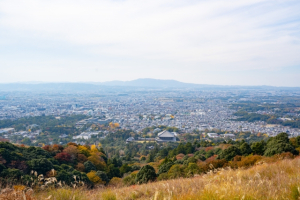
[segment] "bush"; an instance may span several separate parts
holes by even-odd
[[[257,162],[262,159],[262,157],[258,155],[255,155],[251,156],[243,157],[241,161],[239,162],[238,163],[238,167],[248,167],[252,166]]]
[[[134,185],[136,182],[135,178],[136,180],[136,175],[137,173],[136,172],[132,172],[132,173],[124,178],[123,179],[123,183],[128,186],[130,185]]]
[[[122,186],[122,179],[117,177],[113,177],[109,182],[110,187],[111,186],[118,187]]]
[[[158,181],[167,180],[169,179],[168,174],[169,173],[161,173],[157,178]]]

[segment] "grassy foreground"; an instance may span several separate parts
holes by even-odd
[[[10,194],[6,193],[0,194],[0,200],[18,200],[42,200],[46,199],[61,200],[113,200],[117,199],[124,200],[142,199],[165,200],[189,200],[240,199],[246,200],[259,199],[300,199],[300,158],[280,160],[275,163],[263,163],[252,167],[248,169],[241,169],[235,170],[229,169],[213,170],[207,174],[191,178],[170,180],[126,187],[116,188],[100,188],[92,190],[65,188],[56,189],[34,193],[30,191],[26,193],[14,190]]]

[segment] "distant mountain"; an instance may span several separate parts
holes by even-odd
[[[222,90],[243,89],[247,90],[256,89],[285,90],[300,90],[300,88],[294,87],[284,87],[262,86],[232,86],[212,85],[200,84],[186,83],[174,80],[165,80],[145,78],[146,79],[138,79],[130,81],[112,81],[104,82],[74,83],[46,83],[36,82],[14,83],[10,83],[0,84],[0,91],[26,91],[45,92],[50,91],[57,92],[55,91],[66,92],[96,92],[103,91],[111,92],[112,90],[121,92],[125,90],[133,90],[141,88],[148,89],[152,88],[159,89],[185,89],[218,90]]]
[[[174,80],[166,80],[154,79],[147,78],[143,79],[138,79],[130,81],[112,81],[100,83],[101,85],[114,86],[122,86],[141,87],[157,87],[170,88],[194,87],[200,86],[199,84],[185,83]]]

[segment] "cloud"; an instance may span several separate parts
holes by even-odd
[[[68,63],[73,65],[75,60],[79,61],[78,73],[82,71],[80,67],[103,69],[105,73],[111,69],[122,72],[125,68],[138,71],[141,67],[154,69],[148,74],[153,77],[162,70],[166,72],[171,69],[178,73],[172,74],[178,79],[183,72],[192,72],[237,71],[272,69],[280,69],[300,64],[299,54],[300,50],[300,2],[296,0],[232,0],[228,1],[214,0],[189,0],[185,1],[177,0],[154,0],[150,1],[122,0],[105,0],[101,1],[91,0],[54,0],[50,1],[32,0],[23,1],[19,0],[1,0],[0,5],[0,29],[6,33],[0,43],[6,46],[15,46],[16,52],[5,58],[7,66],[17,66],[16,62],[10,59],[19,54],[30,54],[31,61],[23,58],[27,66],[38,67],[36,63],[41,63],[41,56],[55,65],[67,68]],[[50,65],[41,64],[50,69]],[[31,45],[25,42],[31,40]],[[112,74],[109,79],[113,79]],[[69,56],[67,52],[71,52]]]

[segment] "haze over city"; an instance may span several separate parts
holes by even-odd
[[[100,82],[117,80],[126,81],[142,78],[169,79],[190,83],[222,85],[245,85],[300,86],[300,28],[300,2],[296,0],[282,1],[267,0],[195,1],[164,0],[156,1],[98,1],[92,0],[78,1],[62,0],[46,1],[32,0],[28,1],[12,0],[1,0],[0,5],[0,83],[41,81],[46,82]]]

